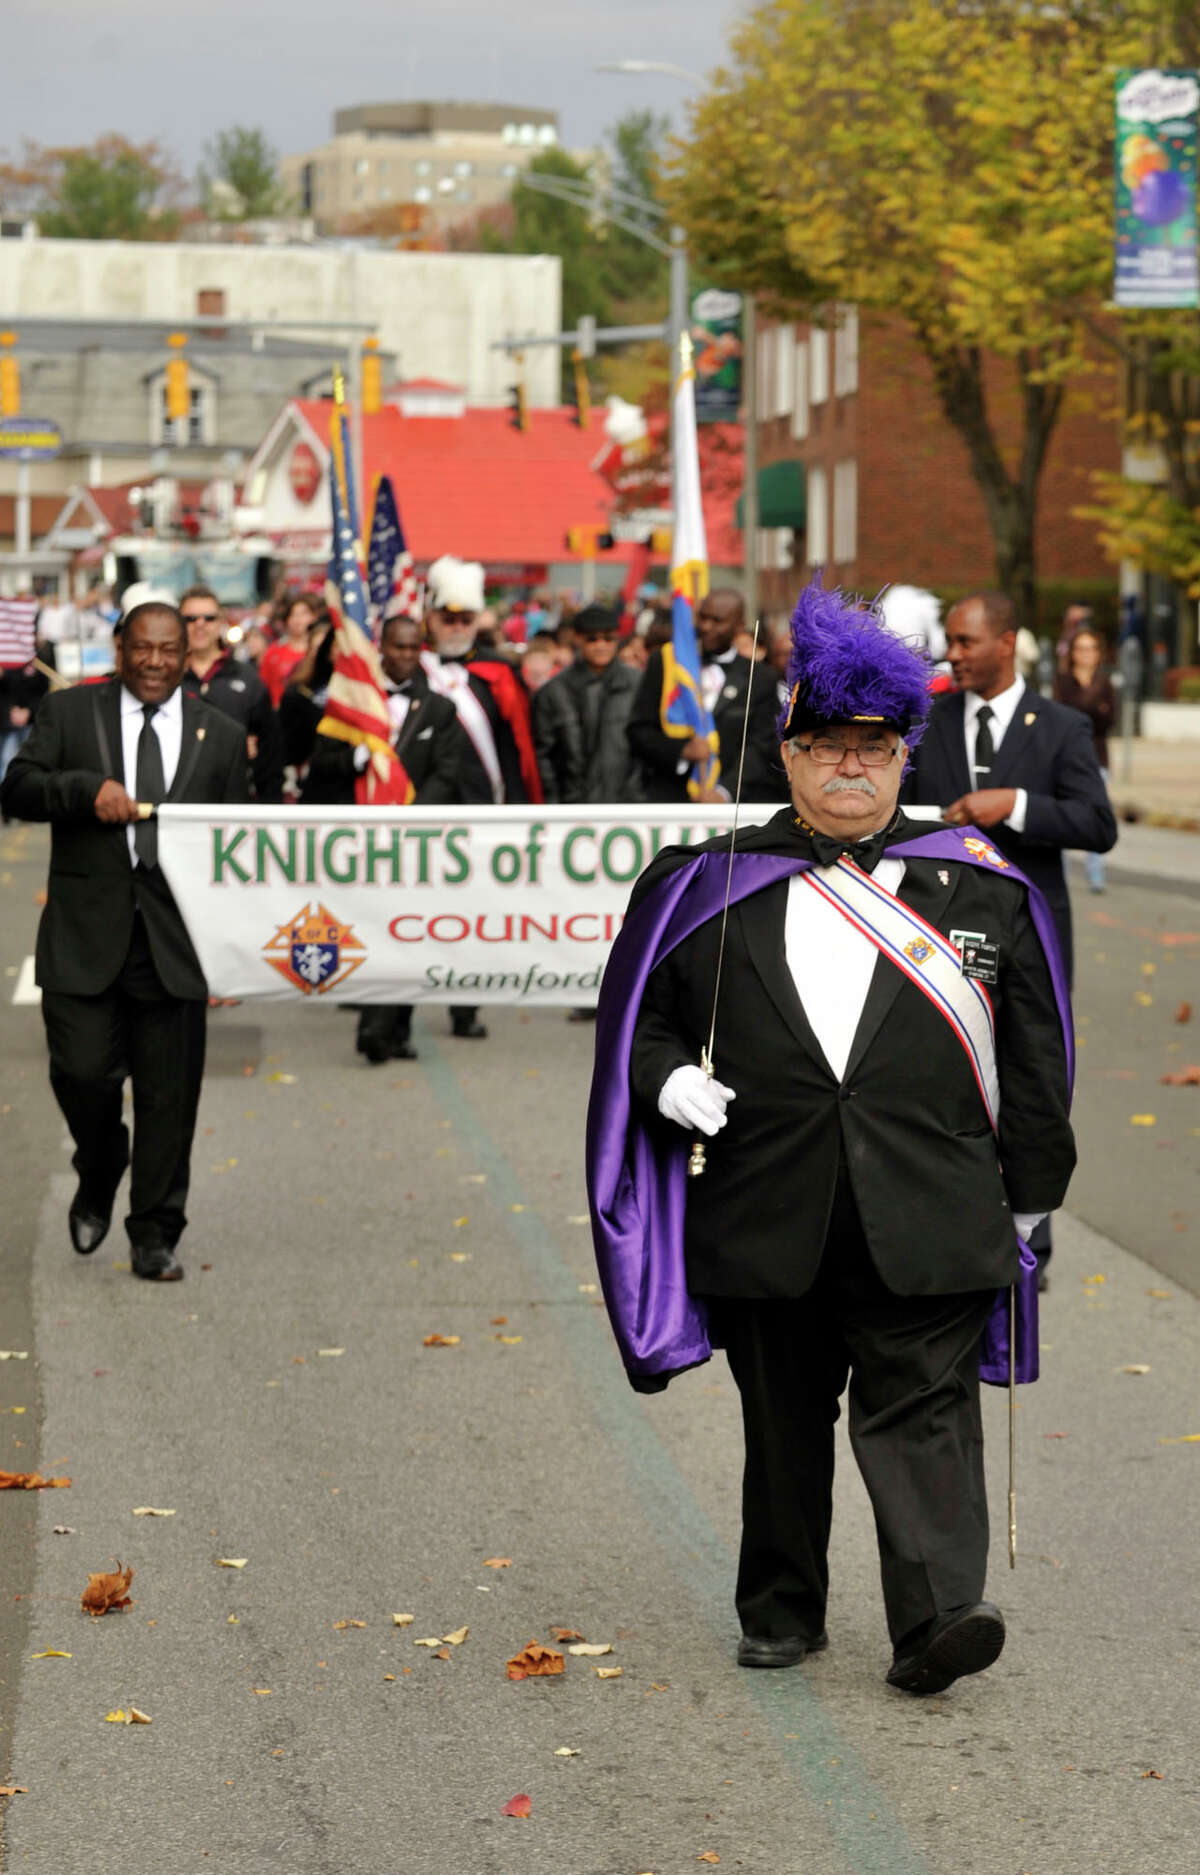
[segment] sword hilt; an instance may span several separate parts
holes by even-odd
[[[706,1170],[706,1141],[702,1135],[694,1139],[690,1150],[687,1167],[688,1178],[700,1177]],[[711,1080],[714,1072],[709,1047],[704,1047],[701,1051],[700,1065],[707,1078]]]

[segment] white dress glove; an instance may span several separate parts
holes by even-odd
[[[1013,1213],[1013,1220],[1018,1236],[1027,1243],[1032,1232],[1043,1220],[1047,1213],[1035,1214]]]
[[[665,1083],[658,1097],[658,1110],[664,1117],[693,1132],[699,1131],[712,1138],[726,1123],[726,1106],[735,1096],[734,1090],[707,1076],[699,1065],[687,1064],[675,1069]]]

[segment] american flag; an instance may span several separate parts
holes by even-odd
[[[408,549],[391,479],[381,474],[376,482],[368,551],[367,574],[370,597],[376,618],[401,617],[420,623],[422,615],[422,585],[414,571],[412,556]]]
[[[333,415],[330,472],[332,512],[332,541],[324,597],[334,623],[335,639],[333,670],[320,731],[348,743],[369,748],[371,758],[354,783],[357,805],[409,805],[416,792],[390,741],[392,732],[377,649],[370,635],[368,601],[354,525],[352,487],[347,478],[348,452],[344,406],[337,404]]]
[[[0,599],[0,669],[22,668],[34,657],[36,648],[35,625],[39,603],[33,599]]]

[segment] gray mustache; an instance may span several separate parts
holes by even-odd
[[[833,778],[824,785],[822,792],[828,794],[847,791],[862,792],[872,797],[877,793],[876,787],[866,776],[840,777]]]

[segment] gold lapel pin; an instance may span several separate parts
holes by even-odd
[[[1026,727],[1031,726],[1036,720],[1036,712],[1026,712],[1024,716],[1024,723]]]
[[[205,738],[206,729],[202,726],[195,731],[197,741],[202,743]]]

